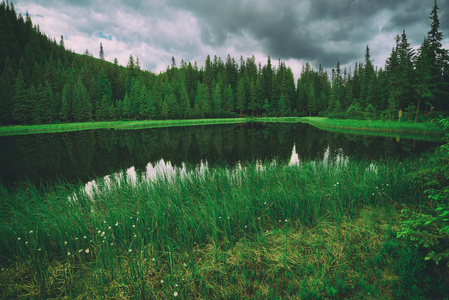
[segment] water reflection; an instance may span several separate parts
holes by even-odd
[[[162,172],[185,172],[193,169],[211,167],[218,165],[241,166],[248,162],[269,162],[275,159],[292,165],[311,160],[318,160],[328,163],[343,163],[348,159],[366,159],[374,161],[386,159],[401,159],[405,156],[414,153],[419,153],[437,146],[435,142],[419,142],[414,140],[360,136],[323,131],[306,124],[247,124],[237,125],[221,125],[165,128],[123,131],[109,130],[94,130],[66,133],[0,137],[0,180],[6,187],[28,180],[35,183],[44,182],[52,182],[61,179],[73,182],[88,182],[90,178],[101,178],[111,174],[115,176],[125,176],[131,180],[140,176],[151,178]]]

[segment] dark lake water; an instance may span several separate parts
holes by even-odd
[[[302,161],[317,160],[337,161],[343,159],[364,159],[375,161],[390,159],[402,159],[407,156],[418,154],[436,147],[439,143],[403,139],[350,135],[323,131],[307,124],[246,123],[242,124],[162,128],[138,130],[93,130],[63,133],[14,136],[0,137],[0,180],[3,185],[9,187],[28,180],[34,183],[41,183],[62,180],[73,182],[86,182],[91,178],[103,176],[117,172],[125,171],[154,173],[158,170],[181,168],[193,168],[206,165],[210,167],[221,165],[233,166],[250,161],[271,161],[275,159],[282,162],[298,163]]]

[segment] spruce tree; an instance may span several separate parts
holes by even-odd
[[[31,98],[28,90],[26,88],[22,72],[20,68],[16,78],[15,84],[14,95],[13,102],[14,100],[13,109],[13,116],[16,121],[23,124],[27,124],[32,118],[34,108],[35,109],[36,105]]]
[[[100,41],[100,46],[99,57],[101,60],[105,60],[104,55],[104,50],[101,42]]]
[[[449,62],[448,51],[442,47],[443,33],[439,31],[440,24],[438,14],[438,10],[439,8],[436,0],[435,0],[433,8],[429,18],[431,21],[431,28],[427,36],[429,48],[429,55],[430,71],[431,81],[435,84],[430,87],[432,97],[431,101],[436,110],[445,110],[449,108],[449,101],[447,100],[449,95]]]

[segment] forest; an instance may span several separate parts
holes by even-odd
[[[266,65],[257,64],[254,56],[237,61],[228,55],[225,61],[218,57],[208,55],[202,68],[195,62],[181,61],[179,67],[173,57],[165,72],[155,74],[142,68],[138,59],[130,55],[127,67],[120,66],[116,58],[113,63],[104,60],[104,48],[101,43],[98,59],[87,51],[82,56],[66,49],[63,35],[58,42],[42,33],[38,26],[34,26],[29,15],[17,15],[13,4],[2,2],[0,6],[0,82],[0,124],[48,124],[53,123],[114,120],[181,119],[250,116],[323,116],[341,118],[395,120],[400,108],[407,119],[415,122],[425,118],[433,111],[444,112],[449,110],[449,74],[448,51],[442,47],[443,33],[439,31],[438,6],[436,1],[430,14],[431,26],[419,49],[415,51],[408,42],[405,30],[396,37],[396,44],[385,64],[385,68],[375,68],[370,57],[370,48],[366,45],[364,62],[356,63],[353,69],[341,69],[339,60],[330,74],[321,67],[315,71],[309,63],[304,66],[296,83],[291,69],[283,61],[272,62],[269,56]]]

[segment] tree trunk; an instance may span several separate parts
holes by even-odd
[[[418,99],[417,110],[415,119],[415,123],[416,123],[418,118],[420,107],[420,98]]]

